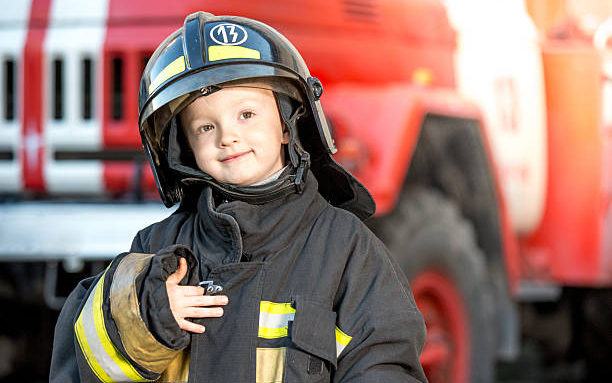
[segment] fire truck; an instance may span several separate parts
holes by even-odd
[[[564,361],[589,378],[610,378],[612,303],[612,81],[612,7],[603,0],[271,0],[185,1],[139,0],[21,0],[4,4],[0,19],[0,298],[6,310],[0,332],[0,378],[17,377],[30,381],[47,373],[54,321],[65,297],[80,278],[100,272],[115,255],[128,250],[136,231],[173,213],[158,201],[154,179],[144,157],[138,131],[137,98],[140,75],[155,47],[184,21],[184,16],[197,10],[255,18],[275,27],[293,42],[324,87],[322,101],[338,150],[335,157],[367,186],[377,202],[377,214],[367,223],[385,242],[406,273],[429,331],[421,360],[431,383],[492,382],[500,362],[517,360],[527,346],[535,344],[538,362]]]

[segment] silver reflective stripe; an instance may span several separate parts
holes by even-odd
[[[264,312],[260,312],[259,323],[259,327],[274,328],[280,328],[287,327],[289,322],[294,320],[295,313],[275,314]]]
[[[336,342],[336,353],[337,357],[339,357],[343,350],[344,350],[346,346],[337,341]]]
[[[84,333],[88,344],[92,352],[94,357],[99,365],[103,370],[113,381],[126,382],[134,381],[127,376],[107,351],[102,343],[99,334],[107,337],[105,328],[97,328],[94,313],[94,309],[101,310],[98,307],[94,308],[94,300],[98,298],[97,294],[102,294],[104,276],[99,281],[95,289],[90,295],[81,313]],[[101,323],[101,327],[105,324]]]

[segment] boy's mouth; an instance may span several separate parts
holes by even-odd
[[[222,159],[221,158],[221,162],[228,162],[239,158],[251,152],[251,150],[243,152],[234,154],[233,154]]]

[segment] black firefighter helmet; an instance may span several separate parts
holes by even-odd
[[[196,98],[210,93],[222,87],[248,84],[273,90],[277,100],[295,100],[294,104],[302,106],[284,108],[280,101],[279,108],[284,123],[289,126],[292,137],[288,150],[291,163],[299,175],[292,178],[298,184],[309,168],[318,180],[320,194],[333,205],[349,210],[364,220],[375,212],[375,204],[370,194],[362,184],[332,158],[336,149],[319,100],[322,93],[322,85],[316,78],[312,77],[301,55],[287,39],[274,29],[260,22],[247,18],[231,16],[215,16],[209,13],[197,12],[186,17],[183,27],[174,32],[160,44],[148,62],[141,80],[139,95],[139,125],[142,142],[155,177],[159,193],[165,205],[169,207],[181,201],[189,172],[178,172],[172,164],[172,155],[169,151],[169,143],[172,139],[172,130],[176,130],[177,114]],[[243,191],[228,185],[220,185],[224,190]],[[214,183],[211,177],[201,173],[202,177]]]

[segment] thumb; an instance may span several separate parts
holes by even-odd
[[[187,273],[187,263],[185,259],[181,257],[179,259],[179,266],[177,270],[175,272],[168,276],[167,281],[167,283],[175,284],[179,284],[182,279],[184,278]]]

